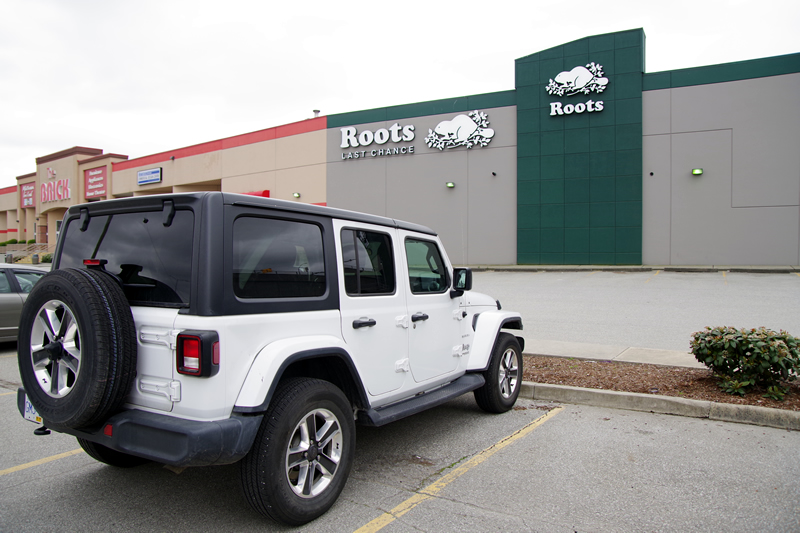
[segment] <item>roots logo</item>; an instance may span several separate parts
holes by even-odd
[[[584,67],[578,66],[569,71],[565,71],[558,74],[555,78],[555,80],[551,79],[546,87],[548,94],[560,96],[570,96],[580,94],[588,94],[591,92],[602,93],[607,85],[609,80],[603,76],[602,66],[593,62],[591,62]]]
[[[548,84],[545,88],[548,94],[558,96],[570,96],[582,94],[602,93],[610,81],[604,75],[601,65],[591,62],[584,67],[578,66],[569,71],[560,72],[554,79],[550,79]],[[605,103],[601,100],[595,101],[591,100],[574,104],[570,103],[565,105],[561,102],[550,102],[550,115],[554,116],[577,113],[602,111]]]
[[[441,150],[463,146],[470,148],[476,145],[483,147],[489,144],[494,135],[494,130],[488,127],[489,121],[486,113],[475,110],[466,115],[458,115],[453,119],[440,122],[434,130],[430,130],[425,142],[429,147]]]

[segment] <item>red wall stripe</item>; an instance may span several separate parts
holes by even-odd
[[[17,186],[10,186],[0,190],[0,195],[8,194],[17,192]]]
[[[327,117],[319,117],[298,122],[235,136],[160,153],[120,162],[112,163],[113,170],[118,171],[130,168],[152,165],[169,160],[173,157],[177,159],[250,144],[326,129],[327,125]]]

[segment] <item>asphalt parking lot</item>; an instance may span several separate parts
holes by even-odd
[[[593,407],[520,400],[517,409],[502,415],[485,415],[469,395],[437,408],[381,428],[358,428],[355,468],[341,497],[331,511],[300,531],[544,531],[800,531],[800,432],[715,421]],[[239,494],[237,465],[174,471],[154,463],[126,471],[100,464],[81,452],[74,438],[65,435],[33,436],[34,425],[18,416],[15,392],[19,382],[13,342],[0,345],[0,531],[283,531],[250,510]],[[646,272],[622,274],[610,272],[476,273],[474,288],[499,298],[505,307],[523,312],[526,339],[550,338],[589,344],[620,344],[669,349],[688,344],[688,336],[702,324],[747,326],[762,325],[798,332],[799,275]]]

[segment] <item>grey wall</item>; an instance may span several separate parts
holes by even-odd
[[[800,73],[762,78],[643,92],[643,263],[651,265],[800,265],[800,77]],[[703,176],[690,175],[692,168],[704,168]]]
[[[355,125],[359,132],[391,127],[394,123],[415,125],[415,137],[412,142],[395,144],[390,141],[382,146],[373,144],[363,150],[413,145],[415,153],[342,160],[342,153],[353,152],[356,148],[341,149],[341,128],[329,128],[327,136],[327,202],[329,206],[376,214],[426,225],[437,231],[442,239],[452,262],[456,264],[487,265],[515,264],[516,260],[516,203],[517,187],[516,164],[516,106],[480,109],[486,113],[495,135],[487,146],[459,147],[441,151],[426,145],[424,137],[442,121],[453,119],[458,113],[425,116]],[[447,189],[445,182],[455,182],[455,188]]]

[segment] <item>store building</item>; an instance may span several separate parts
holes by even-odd
[[[0,228],[10,238],[53,242],[65,209],[71,204],[100,199],[171,192],[218,190],[253,194],[362,211],[426,224],[439,232],[454,263],[477,265],[527,264],[766,265],[799,265],[800,257],[800,54],[656,73],[645,73],[645,34],[639,29],[584,38],[515,60],[516,81],[514,90],[331,115],[134,159],[80,147],[38,158],[36,172],[17,178],[18,186],[0,190]]]

